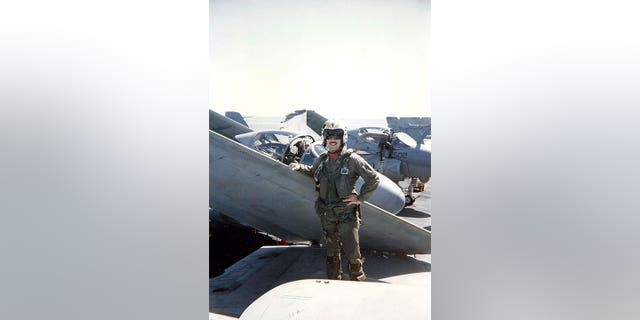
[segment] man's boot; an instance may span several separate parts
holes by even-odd
[[[342,269],[340,256],[327,256],[327,269],[326,267],[327,274],[327,278],[330,279],[337,280],[341,280],[342,278]]]
[[[349,261],[349,270],[350,280],[355,281],[363,281],[367,278],[366,277],[363,270],[363,259],[353,259]]]

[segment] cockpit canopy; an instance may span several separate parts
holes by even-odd
[[[304,150],[298,150],[301,148],[305,148],[310,145],[315,141],[310,135],[299,135],[295,132],[279,130],[272,130],[270,131],[258,131],[237,135],[236,139],[244,145],[267,154],[274,159],[287,163],[299,160],[300,156]]]
[[[415,148],[417,147],[417,143],[412,137],[407,134],[403,132],[399,132],[394,135],[397,139],[393,142],[394,146],[396,145],[400,148]]]

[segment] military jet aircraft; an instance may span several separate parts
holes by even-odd
[[[408,177],[412,179],[407,191],[406,200],[408,205],[412,204],[416,200],[412,193],[417,183],[418,177],[421,181],[426,182],[430,179],[431,173],[431,160],[430,141],[419,143],[406,133],[402,132],[393,133],[391,130],[384,128],[368,127],[365,127],[354,130],[349,130],[349,134],[348,145],[372,165],[375,169],[396,182],[401,181]]]
[[[247,147],[257,150],[275,160],[288,164],[294,161],[300,161],[304,156],[304,164],[312,164],[315,158],[324,151],[324,147],[320,143],[320,148],[314,147],[315,152],[303,152],[310,146],[318,146],[318,143],[314,143],[315,139],[312,135],[304,134],[299,134],[292,131],[282,130],[273,130],[253,131],[244,125],[240,125],[234,121],[211,110],[210,113],[210,129],[238,142]],[[402,191],[396,184],[383,175],[379,175],[380,182],[378,187],[369,200],[369,202],[379,207],[395,214],[399,212],[404,207],[404,203]],[[356,188],[358,191],[364,182],[361,178],[356,183]]]
[[[321,234],[314,208],[316,196],[313,179],[290,170],[282,161],[282,152],[287,153],[295,142],[295,138],[308,139],[305,135],[290,134],[291,140],[261,142],[260,137],[274,135],[274,132],[253,132],[245,126],[238,126],[236,122],[211,111],[210,116],[210,127],[219,131],[209,131],[210,145],[210,202],[213,213],[221,213],[240,223],[275,236],[287,242],[319,241]],[[365,246],[373,249],[394,251],[398,250],[408,253],[427,253],[430,249],[430,232],[395,216],[404,206],[404,197],[399,187],[386,177],[379,175],[380,184],[369,200],[363,204],[363,220],[366,226],[361,229],[360,237]],[[240,132],[233,140],[224,136]],[[361,186],[361,182],[356,184],[357,191]],[[267,148],[268,152],[261,150]]]
[[[226,270],[223,275],[210,280],[210,319],[226,319],[239,317],[243,319],[264,319],[292,312],[302,312],[301,317],[315,317],[338,298],[356,289],[366,302],[378,306],[367,312],[358,314],[365,317],[373,315],[386,318],[389,313],[406,318],[423,318],[428,315],[428,307],[422,303],[430,299],[424,285],[429,283],[429,265],[415,258],[417,254],[429,254],[431,234],[429,230],[398,217],[380,206],[389,206],[399,200],[401,210],[404,205],[403,194],[396,184],[380,174],[381,183],[371,199],[362,205],[362,225],[360,229],[361,246],[367,259],[367,271],[371,279],[369,283],[359,283],[313,280],[288,283],[292,280],[324,277],[324,254],[318,246],[291,246],[263,247]],[[236,222],[270,234],[290,243],[303,241],[318,242],[321,235],[319,224],[313,208],[316,196],[313,179],[290,170],[285,164],[288,154],[298,154],[299,141],[309,142],[309,146],[300,157],[299,162],[310,163],[325,148],[309,134],[286,130],[256,131],[211,111],[210,116],[210,201],[213,211],[223,214]],[[289,303],[289,297],[303,297],[303,305]],[[266,290],[274,287],[274,283],[285,283],[284,287],[274,289],[258,299]],[[406,305],[405,312],[393,312],[392,306]],[[360,310],[355,307],[341,310],[350,312]],[[380,197],[380,205],[373,203],[375,197]],[[282,296],[282,290],[293,293]],[[387,293],[399,299],[388,299]],[[415,254],[411,258],[402,254]],[[326,285],[321,288],[315,288],[319,284]],[[309,289],[316,293],[310,296]],[[383,199],[386,193],[390,199]]]

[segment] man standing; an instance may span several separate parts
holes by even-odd
[[[327,269],[327,278],[342,280],[341,249],[343,249],[349,263],[349,270],[350,280],[361,281],[366,279],[363,269],[359,243],[360,204],[371,196],[379,183],[376,173],[364,159],[346,148],[347,133],[346,128],[341,122],[333,120],[327,120],[322,128],[323,144],[328,151],[320,155],[311,166],[292,163],[288,166],[293,170],[301,172],[314,177],[318,194],[315,206],[316,212],[319,216],[326,241]],[[360,176],[364,181],[359,196],[355,190],[355,183]]]

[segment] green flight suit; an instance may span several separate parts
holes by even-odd
[[[369,198],[379,184],[379,179],[376,173],[364,159],[350,150],[343,148],[340,154],[336,159],[331,159],[326,152],[316,159],[312,166],[301,165],[300,171],[315,178],[317,183],[318,195],[315,206],[316,212],[319,216],[326,244],[327,266],[327,278],[332,279],[342,279],[341,254],[342,248],[349,262],[349,274],[351,280],[365,280],[365,276],[362,265],[363,261],[361,256],[359,242],[360,206],[346,204],[341,200],[352,194],[356,194],[358,199],[363,202]],[[358,196],[355,188],[355,184],[359,176],[365,181]]]

